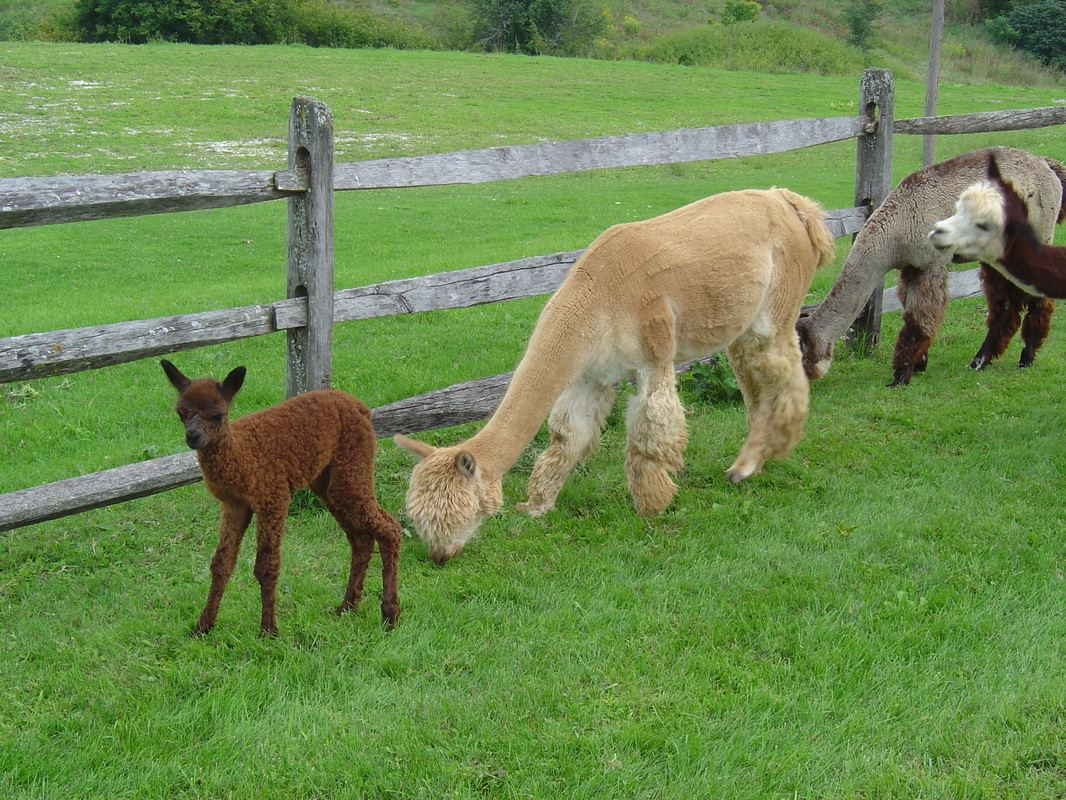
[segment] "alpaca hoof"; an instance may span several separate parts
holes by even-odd
[[[989,363],[989,359],[982,354],[977,354],[969,364],[970,368],[978,371],[983,369]]]
[[[913,370],[907,369],[896,372],[892,381],[886,385],[889,388],[893,388],[899,386],[904,386],[908,385],[913,375]]]
[[[340,616],[357,608],[357,603],[346,601],[337,606],[334,610],[334,615]]]
[[[1019,369],[1023,369],[1031,367],[1033,365],[1035,358],[1035,354],[1027,355],[1024,350],[1019,361],[1018,366]]]
[[[272,627],[261,627],[259,633],[259,638],[276,638],[278,634],[276,626]]]
[[[211,629],[212,626],[203,626],[198,623],[189,631],[189,637],[195,639],[204,637]]]
[[[398,624],[400,613],[398,606],[388,605],[383,604],[381,610],[383,623],[388,630],[394,630]]]
[[[554,503],[549,504],[543,503],[534,503],[532,500],[516,504],[516,510],[535,518],[544,515],[554,507]]]
[[[726,471],[726,477],[732,484],[737,484],[754,474],[758,471],[758,467],[751,465],[740,466],[734,465]]]

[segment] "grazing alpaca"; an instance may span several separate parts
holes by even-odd
[[[458,445],[438,449],[400,436],[395,441],[418,455],[407,495],[407,511],[438,564],[458,554],[485,518],[502,506],[501,480],[548,417],[550,444],[537,460],[528,482],[528,501],[518,507],[536,517],[551,509],[570,470],[594,449],[614,400],[614,384],[626,376],[635,377],[636,391],[627,413],[628,446],[624,465],[637,513],[650,516],[667,507],[677,489],[669,474],[680,470],[687,439],[684,412],[677,393],[674,362],[726,349],[746,401],[750,436],[726,476],[735,483],[760,470],[765,459],[785,457],[801,436],[808,405],[808,384],[803,372],[794,324],[816,267],[831,261],[834,243],[816,203],[784,189],[732,192],[709,197],[654,219],[614,226],[591,243],[544,309],[500,406],[480,432]]]
[[[262,603],[261,634],[276,635],[275,591],[280,565],[280,544],[293,489],[308,487],[320,497],[345,532],[351,548],[350,576],[338,614],[358,606],[375,539],[381,551],[383,570],[382,618],[391,629],[398,620],[397,569],[400,533],[398,522],[378,505],[372,478],[376,439],[367,406],[349,394],[332,390],[312,391],[228,424],[229,408],[245,377],[245,367],[233,369],[221,384],[209,378],[190,380],[166,359],[161,365],[179,394],[176,410],[185,427],[187,445],[195,450],[207,489],[222,503],[220,540],[211,564],[212,579],[209,597],[193,633],[202,634],[214,627],[221,598],[236,563],[240,543],[254,513],[258,515],[255,575],[261,586]]]
[[[1009,148],[989,148],[970,152],[911,173],[877,208],[856,237],[838,279],[823,303],[808,317],[797,324],[807,375],[813,379],[823,377],[829,369],[834,341],[844,335],[889,270],[900,269],[897,291],[903,306],[903,325],[894,348],[892,385],[907,384],[914,373],[925,370],[929,347],[940,325],[947,303],[947,273],[952,254],[936,250],[929,242],[928,233],[935,223],[952,213],[956,199],[963,190],[984,176],[989,156],[994,154],[1004,174],[1025,198],[1033,228],[1044,242],[1051,240],[1056,222],[1063,220],[1066,168],[1052,159]],[[1003,353],[1020,324],[1023,310],[1029,309],[1022,327],[1023,361],[1031,358],[1048,333],[1053,303],[1021,293],[994,271],[982,265],[981,278],[988,304],[987,335],[970,366],[979,368]]]
[[[990,157],[988,164],[988,179],[977,182],[963,192],[957,202],[955,215],[936,224],[929,235],[930,241],[937,249],[950,251],[964,258],[981,260],[995,269],[1009,281],[1030,295],[1062,299],[1066,297],[1066,247],[1049,246],[1042,243],[1029,222],[1027,207],[1012,185],[1002,177],[994,157]]]

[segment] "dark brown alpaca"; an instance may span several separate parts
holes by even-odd
[[[190,380],[166,359],[160,364],[179,393],[176,410],[185,427],[187,445],[196,450],[206,487],[222,504],[220,540],[211,564],[212,581],[208,599],[193,633],[204,634],[214,626],[222,596],[235,566],[241,541],[253,515],[257,513],[257,554],[254,573],[261,586],[262,603],[261,634],[276,635],[275,593],[280,564],[280,545],[293,490],[308,486],[324,503],[344,531],[351,547],[351,564],[347,588],[337,614],[358,607],[375,539],[381,552],[383,573],[382,620],[392,629],[398,621],[397,566],[400,541],[400,525],[377,503],[373,477],[376,438],[367,406],[352,396],[336,390],[313,391],[228,423],[229,408],[244,380],[246,369],[238,366],[220,383],[208,378]]]

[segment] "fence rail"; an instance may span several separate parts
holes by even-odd
[[[332,280],[332,195],[337,190],[378,189],[480,182],[605,168],[709,160],[778,152],[853,138],[857,141],[856,207],[826,212],[828,225],[837,237],[857,232],[890,186],[892,133],[919,134],[1013,130],[1066,123],[1066,108],[1027,109],[894,121],[892,77],[884,70],[866,70],[861,81],[857,116],[762,122],[378,160],[342,165],[332,164],[333,121],[326,106],[306,98],[295,98],[290,116],[289,163],[282,171],[174,171],[62,177],[0,179],[0,228],[6,228],[221,207],[287,198],[289,205],[289,268],[286,299],[268,304],[18,336],[0,339],[0,383],[59,375],[279,331],[288,332],[287,390],[289,394],[329,383],[332,325],[336,322],[463,307],[553,292],[583,250],[568,251],[333,292]],[[0,531],[158,492],[193,482],[200,477],[193,453],[184,453],[0,495]],[[374,409],[375,426],[381,436],[422,430],[484,418],[496,407],[511,375],[507,373],[442,389]],[[864,324],[879,330],[881,309],[899,308],[893,291],[874,295]],[[976,271],[951,275],[950,297],[970,296],[980,291]]]

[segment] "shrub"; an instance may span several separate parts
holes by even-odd
[[[594,40],[604,32],[607,21],[590,0],[467,0],[473,23],[475,44],[489,50],[501,50],[532,54],[576,55],[588,53],[592,48]]]
[[[724,25],[731,25],[736,23],[754,20],[760,13],[762,6],[754,0],[725,0],[721,13],[721,20]]]
[[[397,21],[387,20],[369,13],[336,6],[323,0],[119,0],[75,0],[76,27],[85,41],[118,41],[141,43],[156,39],[202,44],[262,44],[299,41],[313,46],[423,48],[434,46],[434,41],[419,29]]]
[[[689,369],[681,374],[679,381],[682,392],[694,401],[707,404],[735,404],[742,401],[743,396],[735,377],[726,359],[719,355],[713,362],[694,362]]]
[[[641,23],[636,17],[630,14],[626,14],[622,20],[622,31],[628,36],[636,36],[639,32],[641,28]]]
[[[811,72],[821,74],[854,75],[864,67],[862,53],[827,34],[774,21],[756,20],[730,26],[710,25],[665,35],[639,50],[638,54],[646,60],[692,66],[709,66],[727,69],[772,72]]]
[[[986,23],[986,31],[994,40],[1031,53],[1045,65],[1066,69],[1066,0],[1038,0],[1033,3],[1018,6]]]
[[[849,31],[848,43],[865,50],[869,48],[874,28],[874,24],[885,8],[883,0],[849,0],[844,12],[844,19]]]

